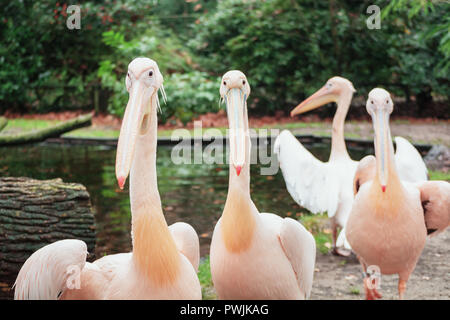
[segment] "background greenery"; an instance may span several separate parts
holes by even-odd
[[[402,0],[385,1],[315,0],[225,0],[82,1],[80,5],[82,10],[81,30],[67,30],[67,3],[47,0],[39,1],[24,0],[7,2],[0,6],[0,112],[41,112],[83,109],[122,115],[128,98],[125,90],[124,79],[128,63],[137,56],[148,56],[157,61],[164,76],[168,102],[161,117],[161,121],[188,121],[198,114],[218,110],[218,90],[220,76],[229,69],[240,69],[246,73],[252,86],[251,113],[271,114],[278,110],[289,111],[291,107],[320,87],[333,75],[340,75],[350,79],[360,94],[365,95],[371,88],[381,85],[425,112],[430,112],[433,101],[444,101],[442,107],[431,116],[449,117],[450,24],[450,5],[448,1]],[[382,7],[381,30],[369,30],[366,25],[367,7],[373,3]]]

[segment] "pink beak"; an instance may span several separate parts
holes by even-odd
[[[236,169],[237,176],[239,176],[242,169],[242,167],[240,166],[236,166],[235,170]]]
[[[125,177],[121,176],[119,177],[117,177],[118,184],[120,189],[123,190],[126,179]]]

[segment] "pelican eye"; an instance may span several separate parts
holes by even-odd
[[[242,80],[242,84],[245,85],[246,83],[246,81],[244,80]]]
[[[152,77],[153,75],[153,71],[149,71],[149,76]]]
[[[227,85],[226,81],[223,81],[223,85],[227,86],[225,85]]]

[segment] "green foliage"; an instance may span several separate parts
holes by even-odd
[[[45,77],[43,65],[44,58],[40,53],[43,48],[42,43],[34,41],[33,25],[26,24],[27,16],[31,11],[26,2],[10,2],[6,4],[2,4],[0,14],[0,34],[2,45],[0,45],[0,100],[8,103],[10,108],[18,107],[30,101],[29,97],[29,89],[31,85],[38,85]],[[4,111],[5,106],[0,106],[0,111]],[[16,19],[12,19],[13,14]]]
[[[359,93],[364,95],[375,86],[383,86],[396,95],[415,95],[418,103],[423,105],[434,97],[448,97],[450,93],[450,4],[446,1],[379,0],[374,3],[382,7],[381,30],[368,30],[366,23],[368,2],[343,0],[316,1],[312,0],[170,0],[145,2],[137,0],[97,1],[84,1],[81,5],[81,30],[68,30],[66,26],[66,5],[52,0],[36,1],[25,0],[6,2],[0,9],[0,111],[41,112],[86,108],[121,115],[128,99],[123,82],[128,63],[137,56],[147,56],[157,61],[164,76],[169,101],[161,117],[163,121],[174,120],[188,121],[197,114],[217,110],[218,78],[229,69],[239,69],[246,73],[252,87],[252,95],[249,101],[252,112],[270,113],[280,109],[287,110],[317,89],[331,76],[340,75],[351,79]]]
[[[201,259],[199,266],[198,275],[201,287],[202,287],[202,298],[205,300],[209,300],[217,298],[214,292],[211,274],[210,267],[210,259],[209,255],[208,255]]]
[[[157,2],[158,4],[153,11],[154,15],[157,16],[162,26],[169,28],[175,31],[178,36],[183,39],[189,39],[193,34],[193,27],[198,19],[201,15],[214,10],[217,4],[217,0],[165,0]]]
[[[429,171],[429,179],[432,180],[438,180],[449,181],[450,183],[450,172],[438,171]]]
[[[143,4],[139,1],[109,1],[102,3],[95,1],[84,2],[81,6],[81,30],[69,30],[66,25],[67,14],[66,10],[68,5],[51,0],[37,1],[26,0],[22,1],[10,1],[0,6],[0,76],[0,112],[6,110],[23,112],[28,111],[37,112],[71,108],[92,108],[91,101],[92,87],[96,85],[96,72],[100,57],[111,53],[109,47],[100,41],[102,33],[113,26],[119,26],[124,30],[132,30],[133,21],[141,19],[151,9],[148,4]]]
[[[116,65],[109,60],[102,60],[97,73],[100,78],[103,87],[109,90],[110,94],[108,98],[108,109],[109,113],[116,115],[122,116],[128,99],[128,94],[125,85],[125,81],[120,81],[119,77],[115,71]]]
[[[101,79],[102,86],[109,89],[111,93],[109,100],[108,109],[111,114],[122,115],[128,99],[128,95],[124,83],[124,77],[126,73],[126,63],[139,56],[147,56],[157,61],[164,78],[164,84],[168,99],[167,105],[162,107],[161,121],[166,122],[169,118],[174,117],[185,123],[191,120],[195,115],[212,111],[217,104],[220,81],[216,76],[212,78],[203,72],[192,70],[193,64],[189,52],[182,49],[182,45],[170,31],[164,30],[155,21],[145,34],[126,42],[124,35],[119,32],[111,30],[103,33],[102,42],[113,48],[115,61],[110,61],[111,57],[100,62],[100,66],[98,70],[98,75]]]
[[[318,250],[323,254],[327,254],[330,249],[332,241],[332,237],[330,232],[325,232],[326,227],[327,229],[328,220],[327,216],[323,214],[319,215],[309,214],[303,214],[300,219],[301,222],[306,229],[313,234]]]
[[[444,1],[438,2],[423,0],[414,1],[400,0],[393,0],[383,9],[382,16],[384,18],[407,12],[407,22],[422,26],[418,31],[415,41],[420,42],[428,42],[432,41],[437,42],[437,49],[445,56],[436,65],[434,72],[440,76],[448,78],[448,73],[450,69],[450,4]]]
[[[199,267],[198,276],[199,276],[200,284],[203,286],[210,286],[212,283],[210,268],[210,261],[209,256],[207,256],[201,260]]]
[[[426,17],[419,16],[413,21],[409,21],[405,9],[394,16],[382,20],[380,30],[369,30],[366,25],[367,2],[341,1],[336,0],[327,2],[278,0],[256,1],[225,0],[218,3],[217,10],[202,17],[196,28],[196,37],[189,43],[202,59],[201,63],[207,70],[215,70],[219,75],[232,68],[240,69],[246,73],[252,86],[252,95],[258,109],[264,113],[282,108],[286,110],[324,84],[327,79],[334,75],[340,75],[351,79],[360,94],[365,94],[375,86],[381,85],[398,94],[410,93],[417,94],[431,90],[448,96],[448,74],[443,73],[439,66],[442,61],[448,61],[437,48],[440,42],[445,41],[448,33],[421,41],[418,37],[424,26],[437,27],[448,14],[443,5],[435,5],[432,13]],[[382,7],[390,2],[380,1]]]
[[[349,288],[349,292],[354,295],[360,295],[360,291],[358,287],[352,286]]]
[[[184,124],[188,122],[196,115],[213,111],[217,111],[219,107],[219,96],[220,78],[216,77],[209,77],[206,73],[197,71],[192,71],[184,74],[176,73],[168,76],[165,81],[165,87],[168,98],[167,106],[162,107],[163,112],[161,116],[163,122],[170,118],[180,119]]]

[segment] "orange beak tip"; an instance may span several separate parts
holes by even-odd
[[[120,189],[123,190],[126,179],[125,177],[121,176],[117,178],[118,184]]]
[[[242,169],[242,167],[240,166],[236,166],[235,170],[236,169],[237,176],[239,176]]]
[[[383,184],[381,187],[383,194],[385,192],[386,188],[385,184],[384,186]]]

